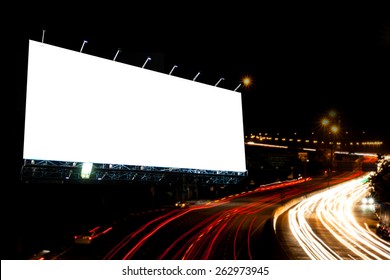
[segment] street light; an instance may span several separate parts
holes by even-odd
[[[327,153],[327,145],[329,141],[330,147],[330,155],[328,171],[328,173],[329,177],[332,173],[334,162],[334,155],[336,147],[336,137],[339,132],[340,128],[340,121],[339,119],[337,123],[336,121],[336,117],[337,115],[336,111],[332,110],[328,112],[328,116],[322,118],[321,123],[322,126],[327,135],[331,137],[326,137],[325,142],[325,153]]]
[[[329,125],[330,122],[328,118],[323,118],[325,119],[322,119],[321,123],[324,127],[325,126]]]
[[[339,130],[339,127],[337,125],[334,124],[330,127],[330,131],[333,137],[332,138],[331,148],[331,152],[330,165],[331,171],[332,173],[334,162],[334,155],[336,147],[336,136]]]
[[[332,110],[331,111],[330,110],[328,114],[331,118],[335,118],[337,114],[336,111]]]
[[[338,133],[339,129],[340,128],[336,125],[332,125],[330,129],[330,130],[334,135]]]

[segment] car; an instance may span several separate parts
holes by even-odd
[[[390,240],[390,227],[387,226],[383,224],[379,223],[377,226],[377,230],[376,231],[377,235],[384,239],[389,240]]]
[[[105,227],[101,226],[97,226],[89,230],[85,234],[75,235],[74,238],[74,242],[77,244],[90,244],[97,238],[103,235],[112,230],[112,228],[111,226]]]
[[[369,195],[364,197],[363,197],[361,201],[362,204],[367,205],[374,205],[375,201],[373,197]]]
[[[189,202],[185,201],[178,201],[175,203],[175,207],[178,208],[188,208],[190,204]]]
[[[30,259],[31,260],[45,260],[50,259],[50,250],[42,250],[32,256]]]

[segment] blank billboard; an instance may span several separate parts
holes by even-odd
[[[158,72],[31,40],[29,44],[24,145],[23,158],[28,159],[73,162],[86,162],[143,166],[181,168],[246,172],[241,93]]]

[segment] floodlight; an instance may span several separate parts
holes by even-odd
[[[219,81],[214,85],[217,86],[223,79],[224,81],[224,78],[220,78]]]
[[[89,162],[85,162],[82,164],[81,177],[83,179],[89,179],[92,169],[93,165],[93,163]]]
[[[143,68],[144,68],[148,61],[152,59],[149,57],[148,56],[142,67]]]
[[[169,71],[169,75],[171,75],[173,71],[177,66],[178,65],[174,65],[170,72]]]
[[[86,40],[84,40],[80,50],[81,53],[83,49],[85,44],[89,42]]]

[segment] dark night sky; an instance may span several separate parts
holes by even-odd
[[[88,40],[83,52],[112,60],[118,48],[122,50],[118,56],[117,61],[141,67],[149,55],[152,59],[145,68],[168,73],[174,65],[179,65],[172,74],[192,80],[199,71],[198,82],[214,85],[222,76],[224,80],[218,86],[234,90],[244,75],[250,75],[254,81],[250,88],[241,87],[245,129],[253,128],[261,130],[313,130],[321,116],[331,108],[339,112],[344,129],[369,132],[385,139],[389,138],[388,109],[390,50],[390,18],[385,7],[352,6],[322,7],[307,6],[273,7],[258,6],[254,7],[232,7],[229,11],[224,8],[225,3],[220,7],[201,6],[197,3],[183,4],[170,11],[168,7],[158,7],[147,2],[145,7],[125,6],[111,2],[94,10],[79,10],[76,3],[72,8],[48,6],[35,8],[15,33],[18,38],[16,62],[16,116],[17,124],[12,128],[19,139],[23,136],[24,105],[27,62],[28,39],[40,41],[45,28],[45,43],[73,50],[79,50],[84,39]]]

